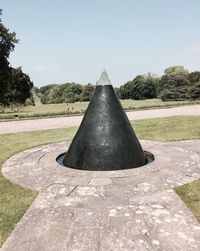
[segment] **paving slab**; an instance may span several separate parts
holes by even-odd
[[[83,171],[62,166],[56,162],[56,157],[67,150],[70,142],[65,142],[47,145],[27,150],[17,154],[5,162],[2,169],[3,175],[12,181],[23,186],[38,190],[39,194],[6,241],[0,251],[76,251],[81,250],[86,251],[125,251],[142,250],[190,251],[200,250],[200,225],[185,205],[176,194],[173,189],[175,186],[184,184],[200,178],[200,139],[191,141],[165,142],[141,141],[143,149],[152,152],[156,159],[147,165],[134,169],[115,171]]]

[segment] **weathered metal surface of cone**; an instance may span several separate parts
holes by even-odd
[[[129,121],[116,95],[106,72],[104,71],[99,81],[84,117],[80,126],[67,152],[64,157],[63,162],[64,165],[69,167],[86,170],[114,170],[134,168],[144,165],[146,160],[145,155]]]

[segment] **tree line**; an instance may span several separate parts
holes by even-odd
[[[44,86],[40,88],[34,88],[35,91],[38,95],[40,97],[41,103],[45,104],[56,103],[72,103],[80,101],[80,102],[85,101],[89,101],[91,98],[95,87],[91,84],[83,85],[76,83],[66,83],[64,84],[53,84]]]
[[[116,93],[120,99],[127,99],[142,100],[146,99],[159,98],[164,101],[169,101],[171,100],[178,101],[191,99],[190,100],[200,99],[200,72],[198,71],[190,72],[183,67],[184,66],[175,66],[169,67],[164,70],[164,74],[160,77],[156,77],[151,74],[143,75],[137,75],[134,79],[115,89]],[[71,103],[79,101],[89,101],[93,93],[95,86],[90,84],[86,85],[83,85],[75,83],[68,83],[64,84],[56,84],[44,86],[36,91],[40,93],[41,99],[42,104],[56,103]]]
[[[136,76],[133,80],[129,81],[120,87],[117,91],[119,98],[124,99],[132,99],[139,100],[155,98],[159,98],[164,101],[174,100],[175,101],[185,100],[192,99],[190,100],[200,99],[200,72],[198,71],[190,72],[183,67],[184,66],[175,66],[169,67],[164,70],[164,74],[160,77],[155,77],[150,74],[146,75],[140,75]]]

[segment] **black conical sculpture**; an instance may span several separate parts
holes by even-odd
[[[146,164],[146,157],[127,117],[117,97],[106,72],[104,70],[100,78],[86,112],[81,124],[68,150],[64,156],[63,161],[63,165],[73,168],[87,170],[114,170],[135,168]]]

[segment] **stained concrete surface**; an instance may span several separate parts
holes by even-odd
[[[200,178],[200,140],[191,141],[171,142],[166,143],[147,141],[141,141],[143,149],[152,152],[155,156],[155,161],[145,166],[130,170],[100,172],[92,171],[82,171],[64,167],[58,164],[55,160],[58,155],[66,151],[66,143],[60,143],[48,145],[24,151],[10,158],[4,165],[2,169],[3,175],[15,183],[40,191],[38,195],[30,207],[2,247],[1,251],[75,251],[82,250],[93,251],[159,250],[169,251],[173,250],[190,251],[200,250],[200,225],[185,205],[175,193],[173,187],[187,183]]]

